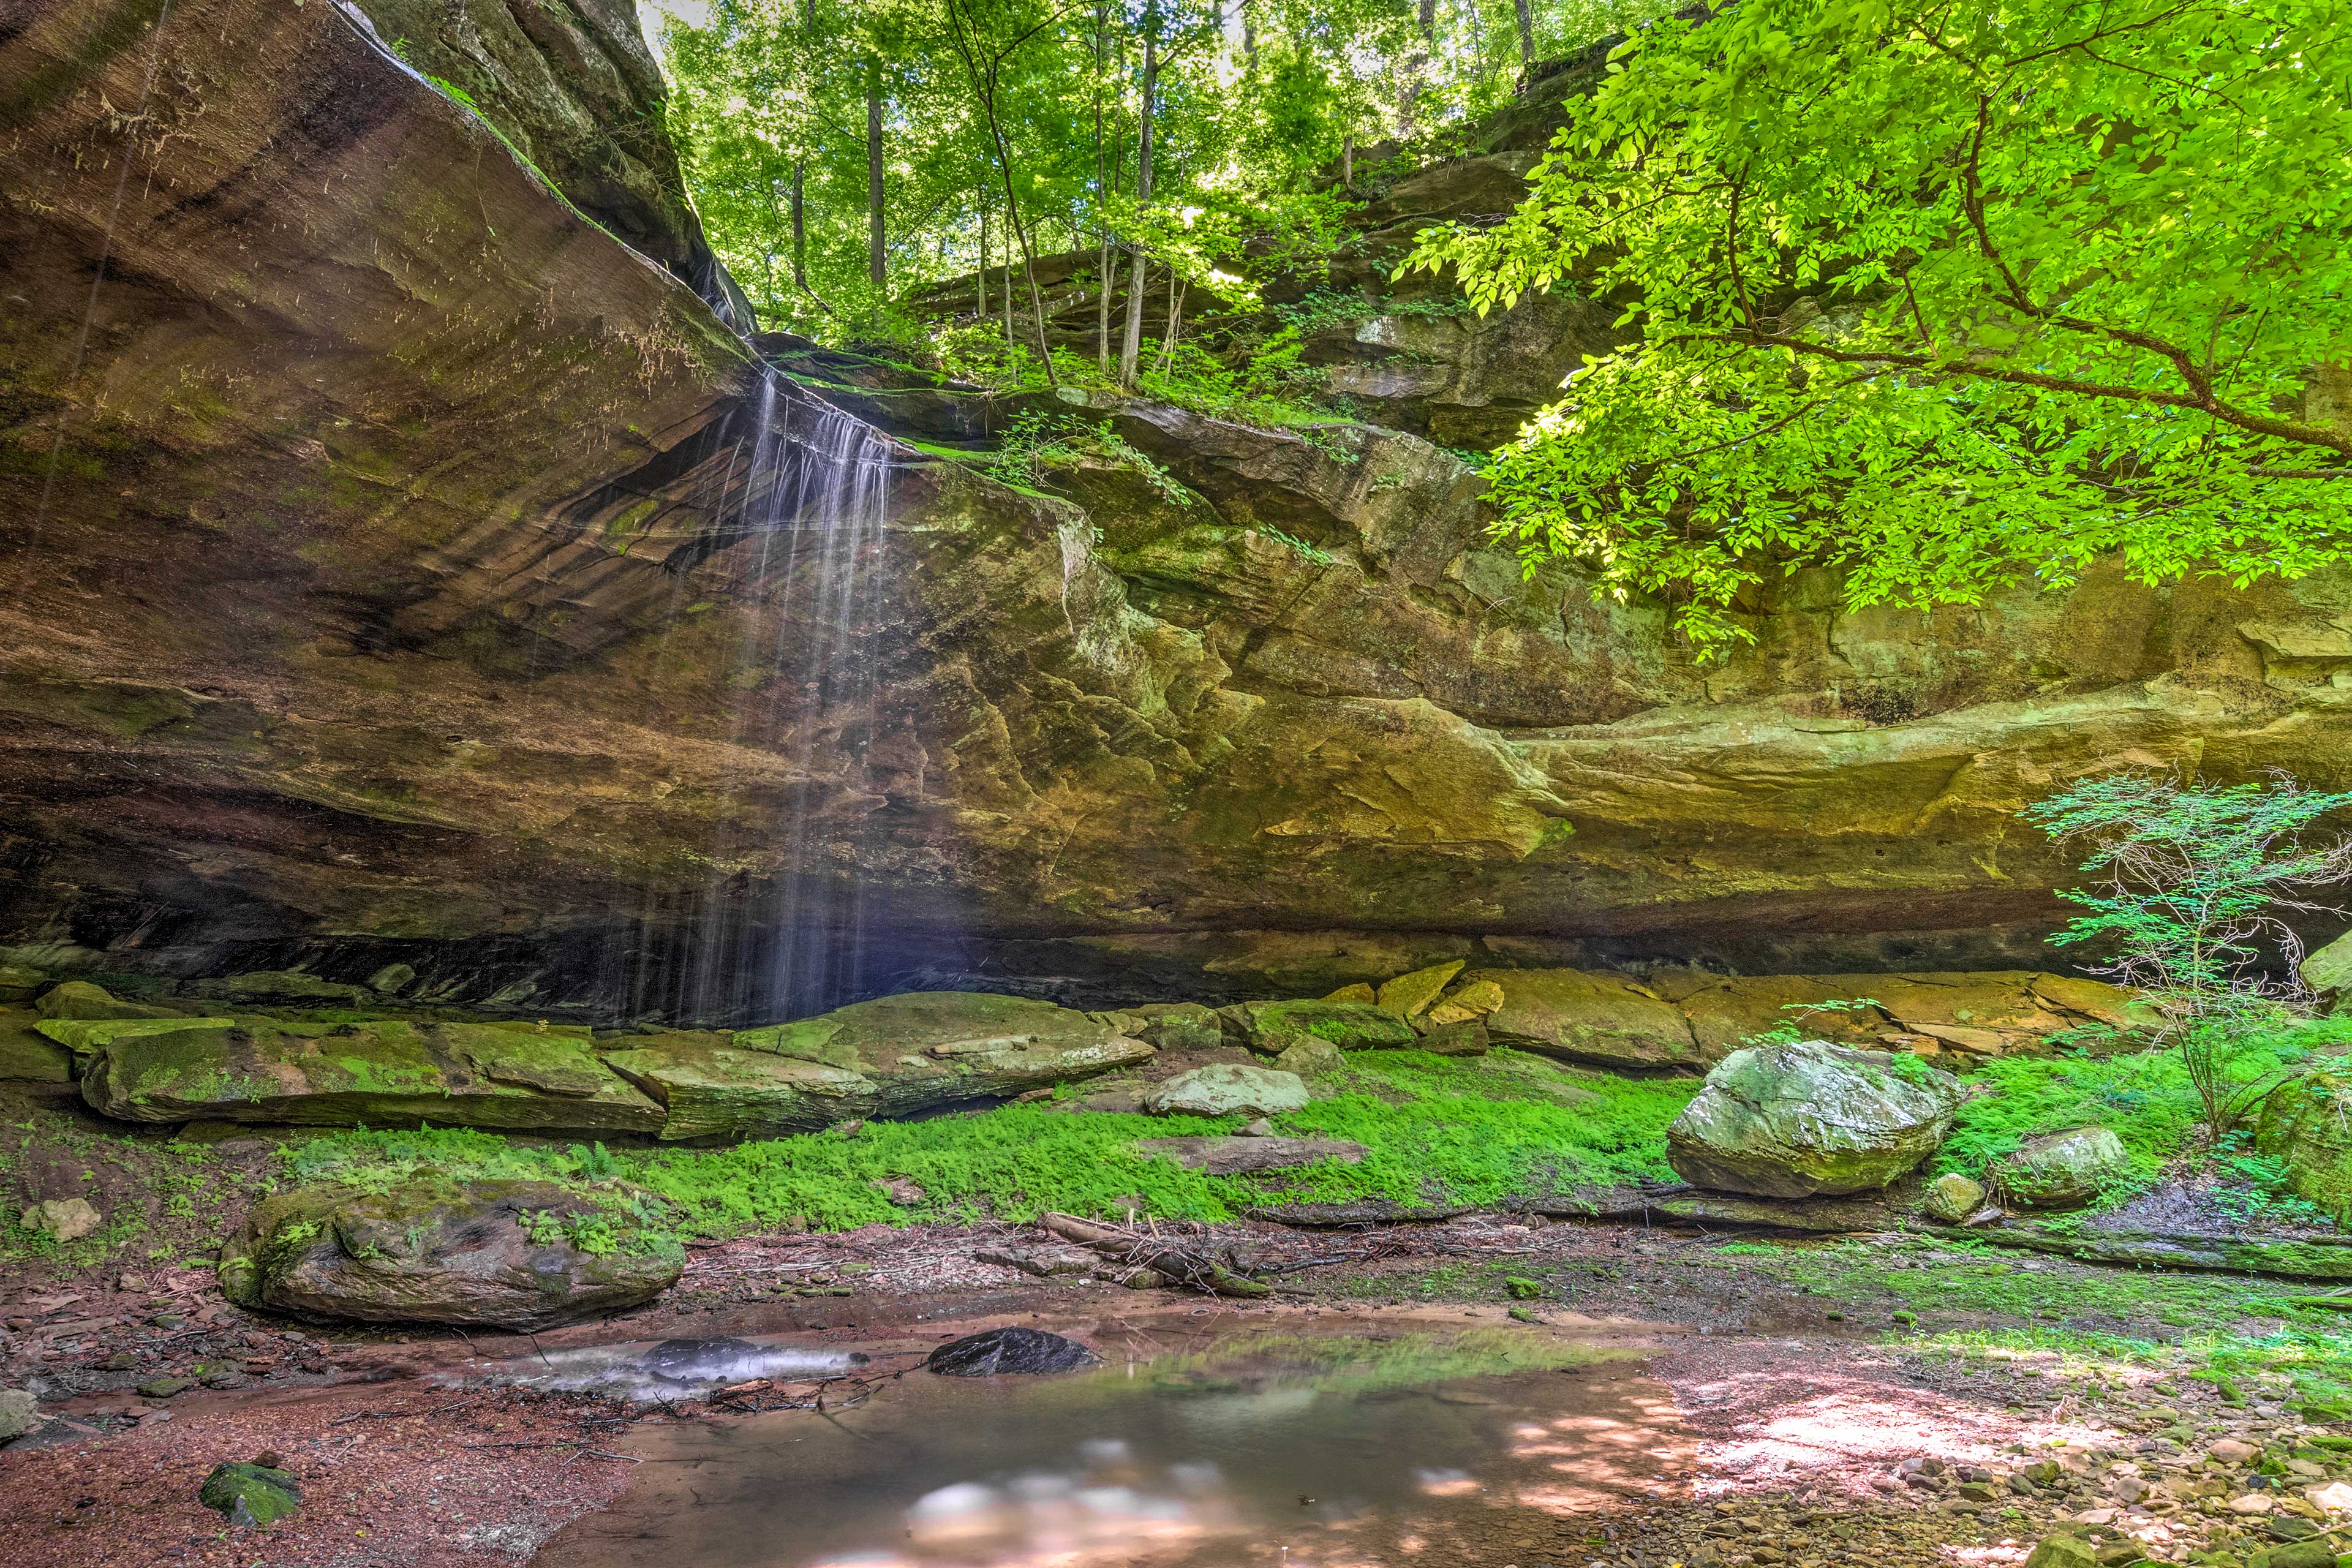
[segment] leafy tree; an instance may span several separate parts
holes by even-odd
[[[2020,815],[2057,839],[2086,844],[2091,851],[2082,868],[2099,877],[2097,888],[2070,889],[2063,896],[2089,910],[2051,939],[2060,944],[2095,943],[2111,952],[2104,972],[2141,991],[2165,1017],[2204,1106],[2209,1131],[2216,1140],[2229,1132],[2278,1080],[2275,1076],[2241,1077],[2230,1065],[2241,1042],[2302,998],[2294,972],[2303,949],[2287,915],[2341,912],[2316,900],[2317,891],[2352,880],[2352,837],[2313,837],[2318,821],[2352,805],[2352,792],[2312,792],[2283,774],[2267,783],[2231,785],[2188,784],[2141,773],[2092,778],[2029,806]],[[2262,967],[2271,956],[2283,957],[2290,978],[2272,981]]]
[[[1682,630],[1706,650],[1746,637],[1737,614],[1767,573],[1821,563],[1843,568],[1850,605],[1973,603],[2013,583],[2067,585],[2091,560],[2116,553],[2141,581],[2216,572],[2237,583],[2304,574],[2347,554],[2352,424],[2330,410],[2320,369],[2352,356],[2352,42],[2330,0],[1735,0],[1708,19],[1665,19],[1636,31],[1595,97],[1573,106],[1523,205],[1496,227],[1442,227],[1424,236],[1412,264],[1454,269],[1481,310],[1552,287],[1621,305],[1625,346],[1591,364],[1488,471],[1506,526],[1530,556],[1571,555],[1595,563],[1606,592],[1671,594]]]

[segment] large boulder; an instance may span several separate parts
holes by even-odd
[[[904,1116],[953,1104],[1003,1098],[1139,1064],[1156,1054],[1153,1047],[1117,1032],[1119,1015],[1089,1015],[1024,998],[966,992],[923,992],[860,1003],[814,1017],[734,1033],[721,1045],[708,1037],[671,1037],[642,1047],[608,1053],[603,1060],[667,1109],[661,1136],[671,1141],[716,1136],[763,1136],[879,1116]]]
[[[607,1204],[547,1183],[499,1181],[461,1184],[424,1177],[377,1194],[333,1185],[298,1189],[261,1202],[223,1250],[217,1274],[224,1294],[238,1304],[312,1319],[481,1325],[527,1331],[639,1305],[677,1280],[683,1258],[675,1242],[647,1232],[614,1192]]]
[[[1992,1174],[2004,1196],[2029,1207],[2059,1208],[2078,1206],[2100,1195],[2129,1174],[2129,1158],[2116,1132],[2099,1126],[2061,1131],[2031,1138],[1995,1164]]]
[[[2352,1077],[2337,1072],[2320,1072],[2293,1079],[2273,1091],[2265,1101],[2253,1135],[2256,1150],[2283,1166],[2289,1189],[2342,1224],[2352,1223]]]
[[[383,1020],[344,1025],[281,1025],[264,1020],[206,1019],[131,1031],[119,1025],[91,1056],[80,1079],[84,1100],[101,1114],[131,1121],[176,1122],[194,1120],[380,1126],[426,1121],[443,1125],[503,1129],[655,1133],[664,1125],[663,1109],[599,1061],[584,1033],[491,1024]]]
[[[1463,989],[1487,984],[1501,989],[1502,1002],[1483,1016],[1492,1041],[1558,1058],[1614,1067],[1700,1067],[1706,1060],[1682,1012],[1633,977],[1564,969],[1533,968],[1480,970],[1462,976]]]
[[[2323,995],[2342,998],[2352,992],[2352,931],[2307,954],[2298,968],[2298,976],[2309,989]]]
[[[1143,1097],[1143,1109],[1154,1114],[1184,1114],[1213,1117],[1272,1115],[1305,1108],[1311,1099],[1301,1077],[1292,1072],[1244,1065],[1219,1063],[1192,1069],[1154,1085]]]
[[[1883,1187],[1916,1166],[1941,1142],[1964,1096],[1958,1079],[1910,1058],[1813,1040],[1735,1050],[1709,1073],[1700,1092],[1668,1129],[1668,1161],[1684,1180],[1708,1189],[1782,1198],[1852,1194]]]

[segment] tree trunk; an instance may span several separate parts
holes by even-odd
[[[984,198],[980,207],[978,245],[979,256],[975,275],[978,293],[978,316],[983,320],[990,314],[987,300],[987,276],[989,255],[989,206]]]
[[[1015,333],[1012,257],[1012,246],[1008,243],[1004,266],[1003,295],[1003,326],[1009,364],[1017,341]]]
[[[1152,112],[1156,81],[1157,58],[1156,51],[1157,5],[1147,8],[1142,92],[1139,118],[1137,200],[1139,207],[1150,201],[1151,193]],[[1119,383],[1122,389],[1132,391],[1139,369],[1147,258],[1142,245],[1129,244],[1132,261],[1125,330],[1120,358]]]
[[[1530,0],[1515,0],[1523,72],[1534,64],[1534,37]]]
[[[866,76],[866,128],[869,220],[868,258],[869,281],[879,289],[887,280],[885,212],[883,124],[880,67],[878,59],[868,59]]]
[[[792,271],[794,288],[803,291],[808,289],[806,271],[806,235],[804,196],[804,162],[795,162],[790,192],[790,213]]]
[[[1106,163],[1102,85],[1107,64],[1108,5],[1099,0],[1096,8],[1096,32],[1094,101],[1094,133],[1097,171],[1097,199],[1099,249],[1097,274],[1097,371],[1107,374],[1110,368],[1109,330],[1113,258],[1111,234],[1106,218],[1111,193],[1110,171]]]
[[[1433,57],[1436,0],[1419,0],[1416,20],[1420,38],[1405,61],[1400,88],[1398,114],[1402,133],[1409,137],[1415,129],[1418,99]]]
[[[1352,131],[1343,134],[1343,143],[1341,153],[1342,189],[1349,195],[1353,195],[1353,171],[1354,149]]]
[[[1168,316],[1160,362],[1161,374],[1166,374],[1172,369],[1180,331],[1181,305],[1184,289],[1175,271],[1171,267]]]

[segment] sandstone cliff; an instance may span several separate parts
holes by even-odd
[[[54,967],[214,973],[290,965],[352,980],[408,963],[415,996],[546,1012],[774,1013],[762,985],[789,866],[840,893],[849,990],[963,982],[1098,998],[1323,989],[1460,955],[1483,964],[1704,963],[1758,971],[2040,966],[2066,866],[2011,813],[2078,772],[2123,764],[2352,778],[2352,582],[2152,590],[2096,574],[2079,591],[1930,615],[1844,613],[1824,575],[1799,575],[1754,605],[1755,650],[1700,668],[1667,640],[1655,605],[1597,604],[1572,571],[1534,576],[1486,540],[1475,475],[1404,430],[1264,432],[1140,404],[1102,412],[1181,483],[1181,504],[1111,465],[1077,470],[1035,496],[898,447],[851,622],[824,629],[789,614],[814,567],[740,505],[754,432],[816,426],[827,397],[886,414],[847,383],[762,392],[756,359],[677,274],[693,271],[660,151],[566,144],[633,76],[629,47],[551,72],[584,118],[446,94],[400,58],[397,8],[135,0],[99,11],[37,3],[0,43],[1,384],[0,948]],[[1520,319],[1415,341],[1412,357],[1331,350],[1360,379],[1412,373],[1395,423],[1473,445],[1540,396],[1580,321]],[[806,677],[817,635],[861,671],[856,702]],[[1509,147],[1446,175],[1462,191],[1507,186]]]

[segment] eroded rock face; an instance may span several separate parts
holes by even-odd
[[[775,608],[809,588],[796,518],[745,524],[740,457],[764,417],[814,430],[825,411],[789,387],[764,394],[748,353],[690,289],[586,221],[385,46],[384,31],[439,49],[463,16],[227,0],[176,4],[138,44],[85,49],[79,10],[36,0],[0,46],[0,98],[24,106],[0,152],[11,331],[0,334],[0,451],[41,498],[0,549],[0,806],[15,875],[0,887],[0,960],[205,974],[289,971],[418,1002],[520,1014],[740,1023],[893,989],[1010,985],[1096,1005],[1316,994],[1460,960],[1477,969],[1688,960],[1749,973],[2036,964],[2072,861],[2018,827],[2013,812],[2062,780],[2117,764],[2352,782],[2348,579],[2334,574],[2237,595],[2204,580],[2157,592],[2096,568],[2068,595],[2008,595],[1969,610],[1847,613],[1828,573],[1776,581],[1740,612],[1758,643],[1718,667],[1696,666],[1652,605],[1596,603],[1574,569],[1523,570],[1490,540],[1477,475],[1409,433],[1261,431],[1146,404],[1099,411],[1185,487],[1183,506],[1113,466],[1056,477],[1064,500],[1039,500],[901,449],[854,569],[871,592],[832,644],[874,704],[830,700],[808,676],[815,630]],[[571,19],[487,20],[473,68],[536,108],[503,110],[567,192],[603,167],[656,234],[662,155],[623,148],[652,183],[585,147],[567,177],[552,147],[581,126],[536,83],[526,46],[574,106],[643,104],[625,49],[558,68],[623,21],[592,5]],[[766,968],[793,871],[860,900],[822,994],[780,1001]],[[1505,195],[1541,130],[1532,119],[1441,179],[1398,182],[1370,219],[1388,237]],[[1459,417],[1506,406],[1494,388],[1546,374],[1575,324],[1464,342]],[[1662,1014],[1591,1033],[1551,1047],[1701,1066],[1745,1019],[1678,1041]],[[1941,1024],[2001,1038],[2011,1021]]]
[[[1704,1088],[1668,1130],[1668,1162],[1685,1181],[1708,1189],[1784,1199],[1850,1194],[1882,1188],[1919,1163],[1943,1141],[1963,1095],[1958,1079],[1907,1058],[1853,1049],[1816,1040],[1736,1050],[1709,1073]]]
[[[223,1292],[234,1302],[307,1318],[383,1322],[430,1322],[535,1330],[638,1305],[676,1282],[682,1258],[652,1249],[632,1229],[590,1202],[551,1184],[517,1182],[446,1183],[421,1179],[382,1194],[332,1186],[301,1188],[258,1204],[224,1251],[218,1271]]]

